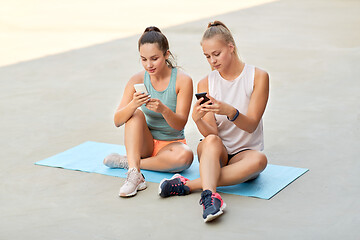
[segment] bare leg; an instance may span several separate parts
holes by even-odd
[[[125,144],[129,168],[145,169],[150,170],[172,172],[179,172],[186,169],[191,165],[193,158],[193,154],[190,148],[186,145],[182,143],[171,143],[160,150],[156,156],[150,157],[153,151],[153,138],[147,126],[145,116],[140,110],[136,110],[133,116],[125,123]]]
[[[156,156],[147,158],[141,159],[140,165],[141,169],[160,171],[171,172],[180,172],[186,169],[191,165],[193,158],[193,153],[190,148],[186,145],[177,141],[176,143],[171,143],[167,145],[160,150]]]
[[[216,188],[221,174],[221,165],[224,165],[227,161],[227,153],[225,148],[222,143],[221,139],[215,135],[209,135],[199,144],[198,149],[198,154],[200,161],[200,175],[201,181],[197,184],[201,183],[201,186],[196,186],[196,189],[201,188],[205,191],[207,189],[213,191],[211,192],[216,192]],[[195,188],[188,185],[192,190]]]
[[[127,155],[129,169],[134,168],[140,169],[140,161],[141,157],[147,157],[151,155],[153,150],[153,138],[150,131],[147,126],[144,114],[140,110],[136,110],[133,115],[125,124],[125,144]]]
[[[231,185],[238,184],[257,177],[266,167],[267,163],[267,159],[265,155],[255,150],[248,150],[239,153],[232,158],[229,163],[220,170],[220,175],[217,182],[216,186],[226,186]],[[206,188],[209,184],[203,184],[204,181],[208,181],[207,178],[203,178],[201,175],[201,178],[189,181],[185,184],[193,191],[203,189],[203,190],[208,189],[214,192],[212,189]],[[204,156],[205,155],[200,153],[216,145],[209,144],[202,146],[199,143],[198,151],[200,162],[200,173],[203,174],[201,167],[201,161],[207,161]],[[210,180],[210,183],[213,184],[213,181]],[[218,163],[220,158],[218,158],[217,161]],[[212,159],[213,163],[216,161]],[[210,173],[209,175],[210,179],[211,177]],[[205,168],[202,170],[206,170]]]

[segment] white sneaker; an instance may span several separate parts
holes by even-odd
[[[147,188],[144,176],[135,168],[130,168],[127,173],[127,177],[124,184],[120,189],[119,196],[122,197],[128,197],[136,195],[137,191],[143,190]]]
[[[112,153],[105,157],[105,158],[103,162],[104,164],[105,165],[110,168],[121,168],[128,169],[128,165],[127,156],[125,155],[121,155],[117,153]]]

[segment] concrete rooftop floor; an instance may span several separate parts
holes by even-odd
[[[0,76],[0,144],[0,239],[218,239],[360,239],[358,227],[360,223],[360,160],[360,93],[360,30],[360,1],[322,0],[306,1],[282,0],[264,2],[245,8],[230,7],[224,2],[214,2],[207,15],[187,16],[186,21],[160,24],[167,21],[158,14],[154,23],[142,14],[144,24],[137,23],[131,33],[111,41],[102,41],[116,36],[117,25],[109,34],[95,38],[102,43],[84,47],[69,44],[53,53],[51,44],[46,46],[46,51],[22,57],[21,50],[31,47],[35,31],[29,30],[29,39],[24,31],[20,34],[25,45],[15,45],[10,32],[2,31],[13,51],[4,50],[1,59]],[[271,86],[269,103],[264,116],[265,151],[271,164],[309,168],[309,171],[270,200],[222,194],[228,206],[224,215],[210,224],[204,224],[201,216],[202,210],[198,203],[200,193],[160,200],[157,194],[157,184],[149,183],[148,189],[129,199],[120,199],[117,194],[123,179],[113,177],[34,165],[38,161],[68,149],[88,140],[94,141],[123,144],[123,128],[116,129],[113,124],[113,113],[120,100],[126,82],[133,74],[142,69],[137,52],[138,35],[147,25],[158,25],[168,37],[172,51],[178,58],[179,65],[192,76],[195,86],[210,70],[200,48],[199,42],[207,23],[215,19],[223,20],[233,32],[242,60],[269,71]],[[194,151],[200,135],[190,117],[185,132],[190,146]],[[201,11],[201,6],[186,0],[188,11]],[[74,5],[78,11],[87,11],[83,1],[75,0]],[[166,6],[177,17],[185,12]],[[129,16],[136,14],[138,8],[131,8],[132,14],[123,9]],[[34,42],[34,48],[41,46],[41,42]],[[80,32],[75,39],[84,39]]]

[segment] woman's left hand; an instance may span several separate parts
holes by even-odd
[[[207,96],[211,101],[212,104],[204,104],[203,109],[203,111],[210,112],[220,115],[232,116],[234,112],[234,110],[236,114],[236,109],[232,106],[224,102],[219,101],[208,95]]]
[[[146,106],[148,109],[158,113],[163,113],[165,111],[166,107],[162,102],[158,99],[151,98],[146,104]]]

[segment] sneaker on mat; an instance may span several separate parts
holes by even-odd
[[[127,173],[127,177],[124,184],[123,185],[120,189],[119,196],[122,197],[128,197],[136,195],[137,191],[143,190],[147,188],[147,187],[144,176],[135,168],[130,168]]]
[[[186,195],[190,193],[190,188],[184,184],[190,180],[184,177],[179,174],[175,174],[171,179],[164,179],[160,182],[159,187],[159,195],[164,198],[166,197],[178,195]]]
[[[117,153],[112,153],[105,157],[105,158],[103,162],[104,164],[105,165],[110,168],[121,168],[128,169],[128,165],[127,156],[125,155],[121,155]]]
[[[203,216],[204,222],[208,222],[213,220],[223,214],[223,210],[225,209],[226,205],[223,201],[221,197],[218,193],[213,193],[209,190],[206,190],[201,193],[200,205],[203,205]]]

